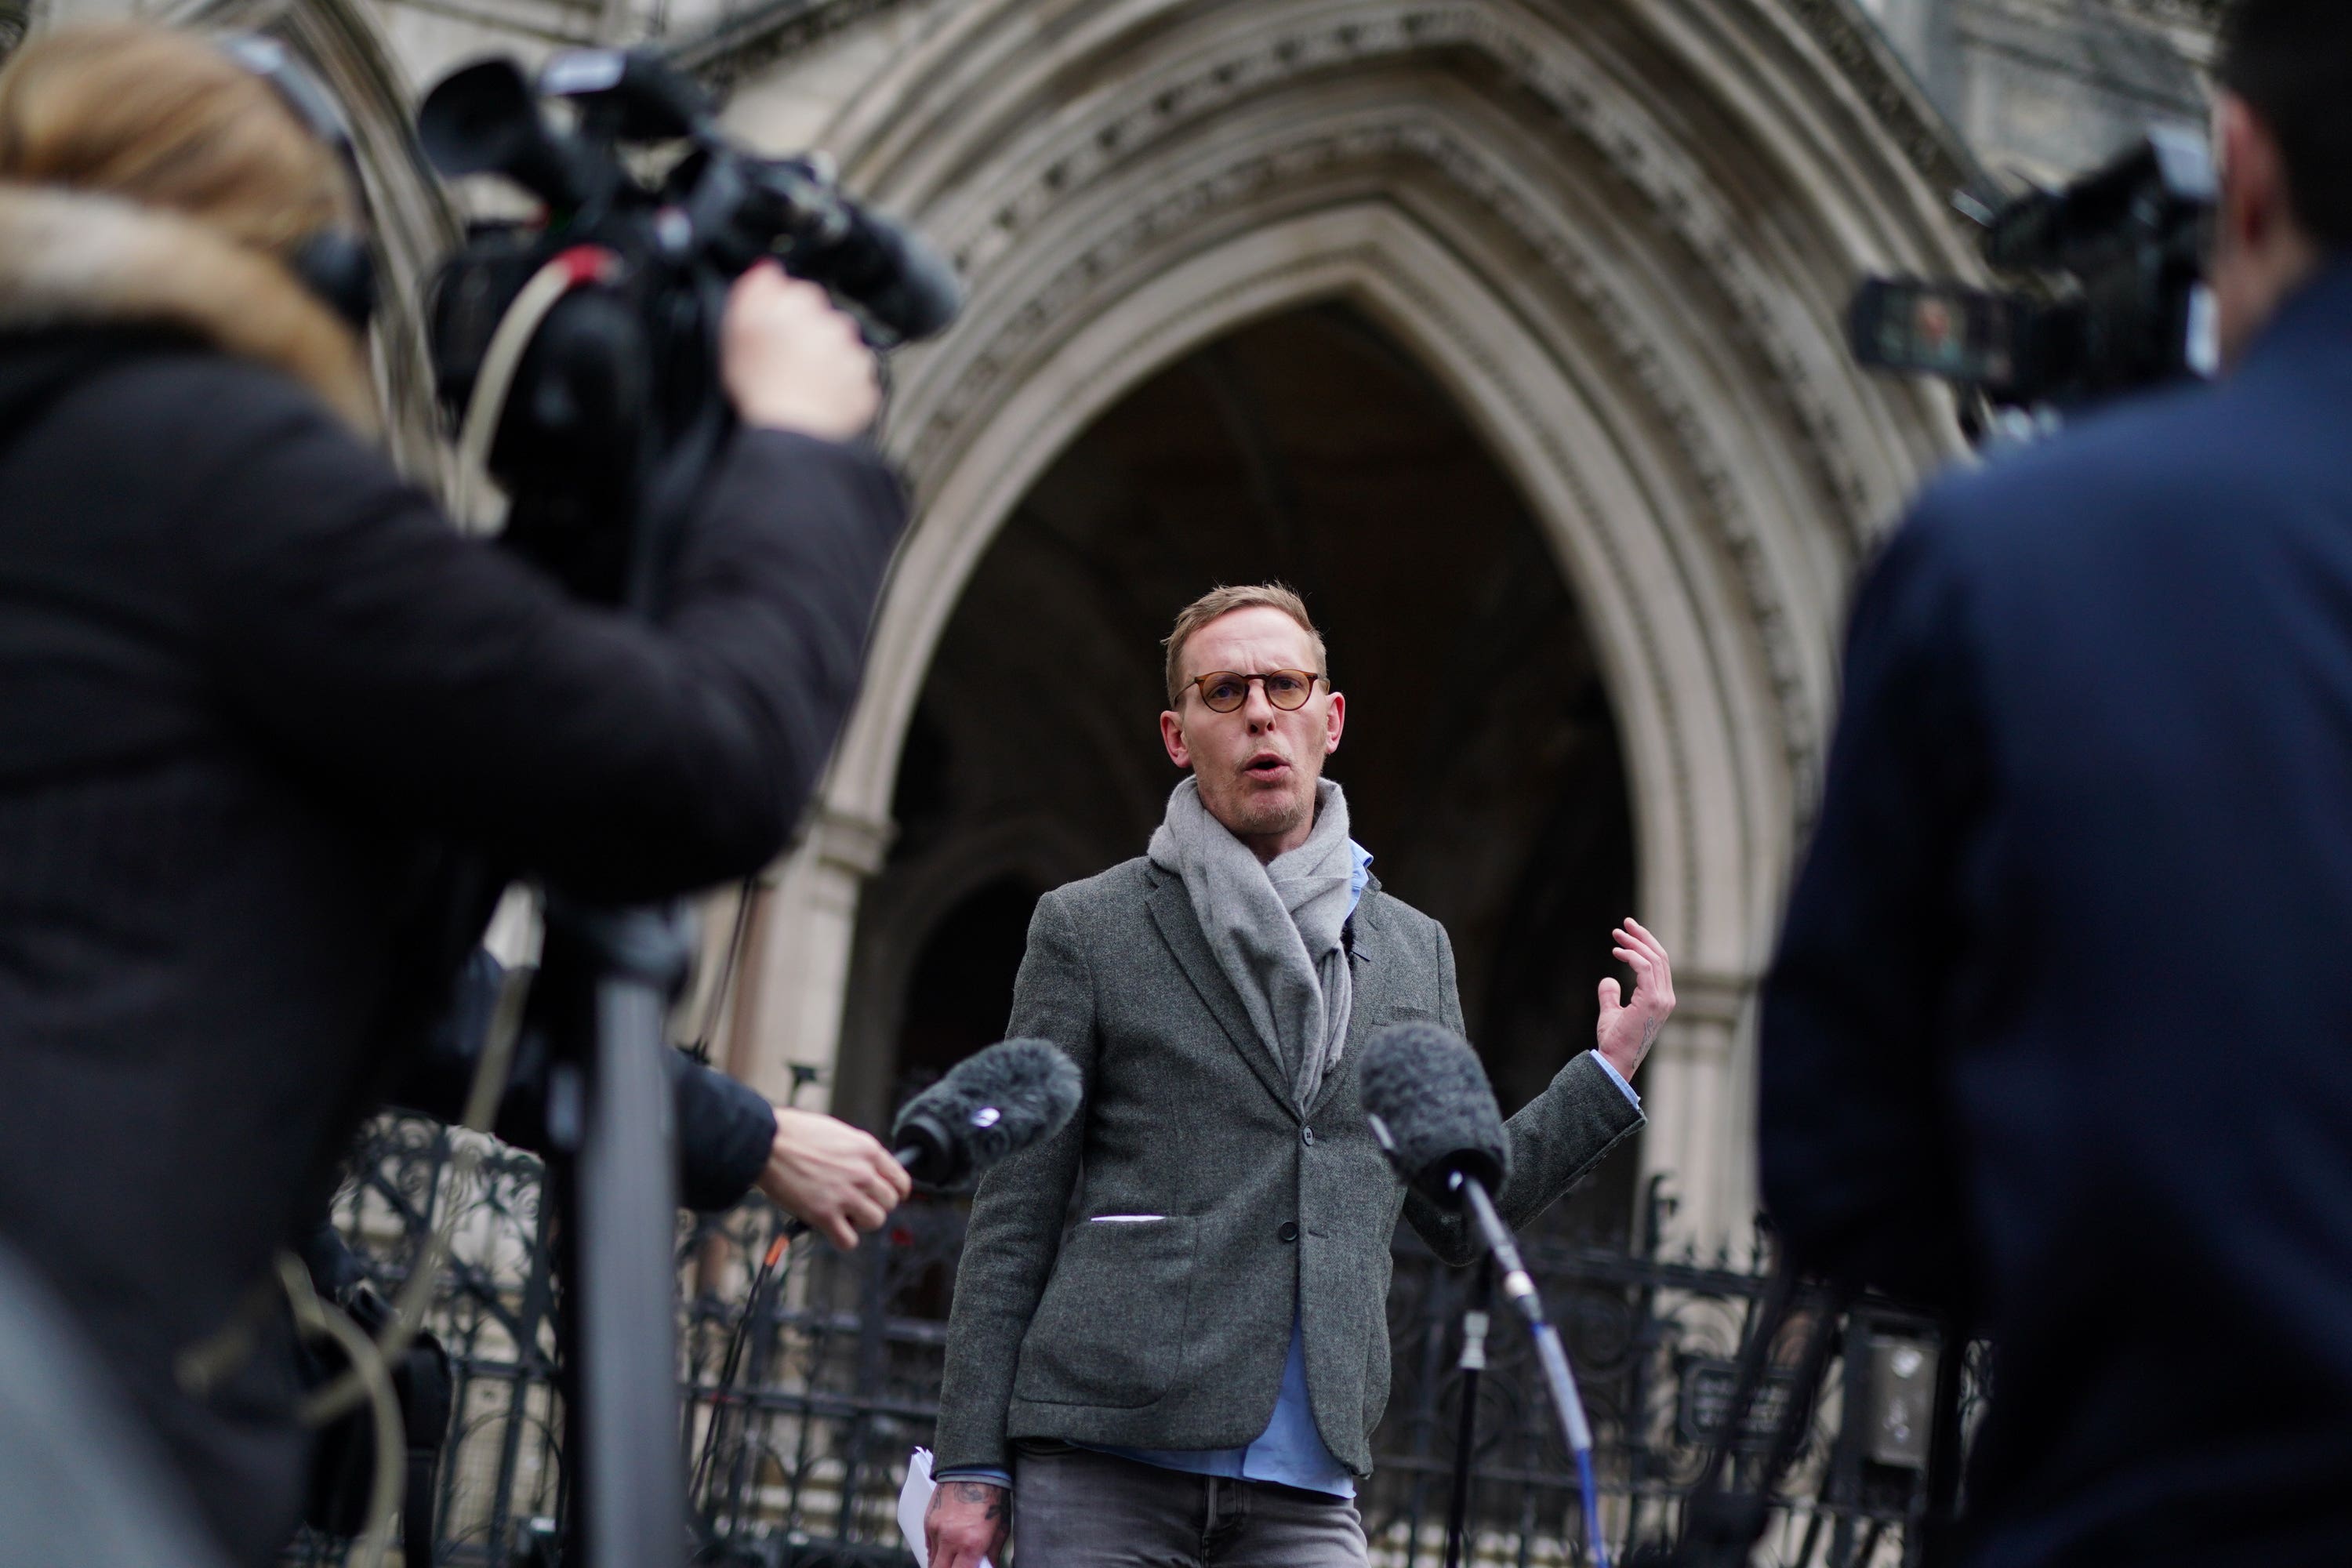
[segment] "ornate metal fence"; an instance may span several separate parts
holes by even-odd
[[[681,1226],[678,1252],[686,1448],[707,1563],[798,1568],[906,1568],[894,1508],[910,1450],[930,1441],[963,1209],[951,1202],[915,1202],[851,1255],[803,1242],[755,1297],[747,1289],[777,1232],[778,1215],[757,1199],[729,1215]],[[492,1149],[465,1191],[452,1191],[451,1133],[427,1121],[389,1118],[375,1124],[338,1202],[338,1221],[391,1288],[427,1227],[456,1206],[457,1245],[431,1317],[457,1367],[457,1415],[432,1522],[439,1563],[499,1565],[543,1560],[565,1484],[561,1421],[553,1389],[551,1246],[534,1158]],[[1685,1495],[1723,1425],[1734,1359],[1762,1304],[1765,1277],[1725,1259],[1661,1257],[1657,1237],[1669,1200],[1654,1188],[1637,1246],[1608,1249],[1564,1235],[1529,1237],[1527,1258],[1567,1339],[1599,1443],[1603,1522],[1614,1553],[1672,1538]],[[1820,1568],[1906,1561],[1924,1510],[1927,1426],[1939,1347],[1932,1324],[1879,1306],[1852,1310],[1759,1562]],[[1399,1234],[1390,1312],[1394,1360],[1391,1404],[1376,1439],[1377,1472],[1360,1500],[1377,1562],[1414,1568],[1439,1563],[1462,1395],[1461,1321],[1475,1274],[1443,1267],[1407,1230]],[[1477,1563],[1521,1565],[1581,1563],[1583,1533],[1574,1479],[1525,1334],[1497,1316],[1479,1390],[1470,1518]],[[334,1543],[304,1540],[294,1562],[334,1562]],[[1793,1378],[1776,1370],[1765,1393],[1785,1403]]]

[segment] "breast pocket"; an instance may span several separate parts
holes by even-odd
[[[1183,1215],[1079,1224],[1065,1240],[1035,1316],[1024,1338],[1013,1393],[1028,1402],[1124,1408],[1150,1405],[1166,1394],[1183,1363],[1193,1268],[1194,1220]]]

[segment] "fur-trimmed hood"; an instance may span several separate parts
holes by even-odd
[[[375,403],[362,345],[345,325],[275,260],[177,214],[89,193],[0,182],[0,333],[98,328],[154,327],[188,334],[229,354],[277,369],[309,387],[353,428],[369,433],[376,428]]]

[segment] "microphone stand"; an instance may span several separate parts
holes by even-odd
[[[1609,1561],[1600,1517],[1590,1427],[1559,1335],[1546,1315],[1536,1285],[1525,1267],[1513,1237],[1495,1208],[1483,1183],[1464,1172],[1452,1172],[1446,1177],[1450,1191],[1463,1201],[1486,1244],[1491,1268],[1500,1268],[1502,1291],[1528,1326],[1550,1396],[1578,1469],[1588,1544],[1594,1568],[1608,1568]]]
[[[1493,1256],[1481,1256],[1477,1275],[1463,1316],[1464,1341],[1458,1365],[1462,1373],[1460,1413],[1456,1436],[1446,1533],[1444,1568],[1460,1568],[1465,1551],[1480,1376],[1486,1364],[1486,1343],[1489,1322],[1495,1275]]]

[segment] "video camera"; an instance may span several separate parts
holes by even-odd
[[[516,500],[511,524],[556,548],[524,547],[590,595],[610,597],[630,578],[627,534],[658,535],[688,499],[730,419],[719,378],[718,329],[729,284],[761,258],[827,289],[878,351],[937,333],[958,313],[961,289],[949,261],[918,237],[843,195],[823,156],[763,158],[727,139],[701,87],[654,52],[587,49],[554,55],[532,87],[509,59],[490,58],[459,69],[431,89],[417,116],[420,143],[444,175],[498,174],[535,197],[543,210],[528,220],[478,223],[434,281],[428,316],[437,394],[454,420],[480,425],[478,458]]]
[[[2203,275],[2218,181],[2203,138],[2182,128],[2155,128],[2124,155],[2061,191],[2034,190],[1987,216],[1983,251],[1993,269],[2032,279],[2029,289],[1992,293],[1948,282],[1873,278],[1861,285],[1848,320],[1851,349],[1863,364],[1895,372],[1933,374],[1980,393],[1998,408],[2074,407],[2214,368],[2212,305]]]

